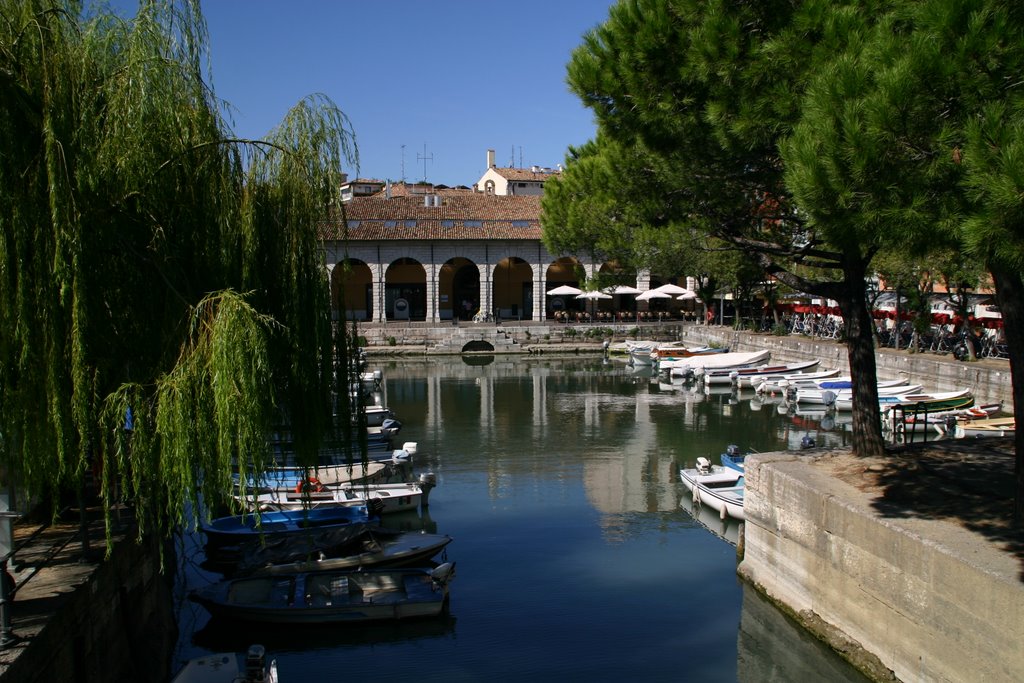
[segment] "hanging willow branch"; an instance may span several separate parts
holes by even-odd
[[[0,182],[6,200],[0,208],[0,413],[0,457],[5,485],[56,502],[91,470],[98,472],[107,509],[120,500],[132,503],[144,530],[168,531],[184,519],[186,510],[227,496],[234,469],[265,466],[269,426],[286,423],[297,438],[300,461],[311,465],[332,422],[333,367],[348,367],[349,344],[334,345],[325,270],[316,227],[333,206],[343,166],[357,163],[354,135],[344,114],[323,95],[304,99],[265,141],[241,144],[226,125],[205,73],[207,33],[197,2],[146,2],[130,22],[103,13],[81,18],[78,3],[53,0],[0,0]]]

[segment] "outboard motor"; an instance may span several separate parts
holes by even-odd
[[[391,418],[385,418],[381,424],[381,430],[391,435],[396,435],[401,430],[402,426],[401,422],[399,420]]]
[[[406,451],[410,456],[415,454],[417,451],[417,442],[404,442],[402,448],[402,450]]]
[[[265,648],[260,645],[251,645],[247,651],[245,663],[245,683],[263,683],[266,679],[266,667]]]
[[[740,456],[740,451],[738,445],[734,444],[729,444],[726,449],[726,454],[730,456]]]
[[[431,472],[419,474],[418,482],[422,491],[421,498],[421,507],[425,508],[429,506],[429,494],[432,488],[436,487],[436,475]]]
[[[800,445],[802,449],[808,449],[816,447],[816,442],[814,438],[810,435],[806,435],[802,437]]]
[[[709,474],[711,471],[711,464],[708,459],[703,457],[699,457],[696,461],[696,468],[699,474]]]
[[[955,433],[957,425],[957,417],[954,415],[948,415],[945,419],[945,429],[947,434],[951,435]]]

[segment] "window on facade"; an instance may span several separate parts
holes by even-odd
[[[415,228],[417,224],[415,220],[406,220],[404,223],[405,228]]]
[[[397,221],[393,220],[386,220],[384,223],[385,228],[395,228],[397,225]]]
[[[529,226],[529,221],[523,220],[513,220],[511,223],[513,227],[520,228],[525,228]]]
[[[478,228],[482,227],[482,221],[478,220],[466,220],[462,222],[465,227]]]
[[[441,223],[442,228],[453,228],[454,226],[454,221],[452,220],[442,220]]]
[[[347,222],[347,226],[349,229],[353,229],[358,228],[360,224],[360,220],[348,220]]]

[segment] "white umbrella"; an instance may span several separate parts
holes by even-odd
[[[640,294],[641,290],[635,287],[630,286],[626,285],[619,285],[612,289],[611,292],[613,295],[636,294]]]
[[[662,291],[654,290],[647,290],[636,296],[636,301],[646,301],[658,298],[672,298],[671,294]]]
[[[686,293],[691,290],[672,284],[665,284],[654,289],[653,291],[657,291],[664,292],[670,295],[681,295]]]
[[[698,299],[698,295],[694,292],[689,290],[687,292],[675,298],[679,300],[694,300]]]
[[[612,295],[599,291],[595,290],[580,293],[574,298],[579,299],[596,300],[601,299],[611,299]]]
[[[568,285],[563,285],[547,291],[547,295],[558,296],[577,295],[582,293],[582,290]]]

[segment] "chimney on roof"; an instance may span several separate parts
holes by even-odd
[[[495,150],[491,149],[487,149],[487,168],[489,169],[495,167]]]
[[[537,173],[541,171],[541,167],[538,166],[538,165],[534,165],[530,168],[533,173]]]

